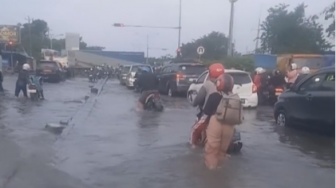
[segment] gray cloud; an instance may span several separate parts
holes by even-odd
[[[178,14],[179,0],[86,0],[59,0],[55,1],[47,0],[1,0],[1,6],[6,8],[1,10],[2,14],[8,16],[2,16],[0,20],[0,24],[15,24],[19,22],[25,22],[24,18],[28,16],[43,19],[47,21],[54,34],[58,34],[68,32],[79,32],[86,42],[92,45],[99,45],[104,46],[109,50],[130,50],[144,51],[146,47],[146,35],[149,35],[149,43],[151,48],[166,48],[170,51],[151,50],[149,54],[157,56],[169,53],[174,54],[177,46],[177,30],[122,28],[111,27],[114,22],[121,22],[127,24],[131,24],[167,26],[177,26],[178,22]],[[212,31],[220,31],[228,34],[230,5],[228,0],[182,0],[183,11],[182,14],[182,42],[188,42]],[[253,40],[256,36],[258,19],[260,15],[263,20],[266,17],[268,8],[280,3],[286,3],[295,6],[302,2],[302,0],[238,0],[235,7],[235,14],[234,37],[237,50],[244,53],[247,50],[253,50],[255,45]],[[321,13],[326,6],[330,4],[332,0],[307,0],[303,1],[308,5],[307,11],[307,15]]]

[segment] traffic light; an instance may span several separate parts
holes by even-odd
[[[114,27],[124,27],[124,24],[120,23],[114,23]]]
[[[13,41],[9,41],[6,45],[6,49],[12,51],[14,50],[14,45]]]

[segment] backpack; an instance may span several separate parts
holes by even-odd
[[[226,123],[230,125],[234,125],[241,124],[242,122],[242,103],[240,97],[239,98],[238,94],[231,94],[227,95],[225,94],[221,94],[222,96],[222,98],[217,108],[215,115],[217,120],[222,123]]]

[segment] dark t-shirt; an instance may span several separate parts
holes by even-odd
[[[208,116],[214,115],[216,112],[218,106],[222,98],[222,95],[217,92],[213,93],[209,96],[209,97],[207,101],[203,110],[203,113]]]
[[[157,90],[158,82],[158,80],[155,74],[151,73],[144,73],[142,74],[141,74],[139,78],[138,77],[140,87],[142,87],[143,91],[153,90]]]

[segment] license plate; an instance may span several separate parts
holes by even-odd
[[[194,79],[190,78],[189,81],[192,82],[196,79]]]
[[[45,70],[42,72],[47,73],[51,73],[53,71],[49,70]]]
[[[38,91],[34,90],[28,90],[29,93],[36,93]]]
[[[277,93],[274,94],[277,96],[281,95],[281,92]]]

